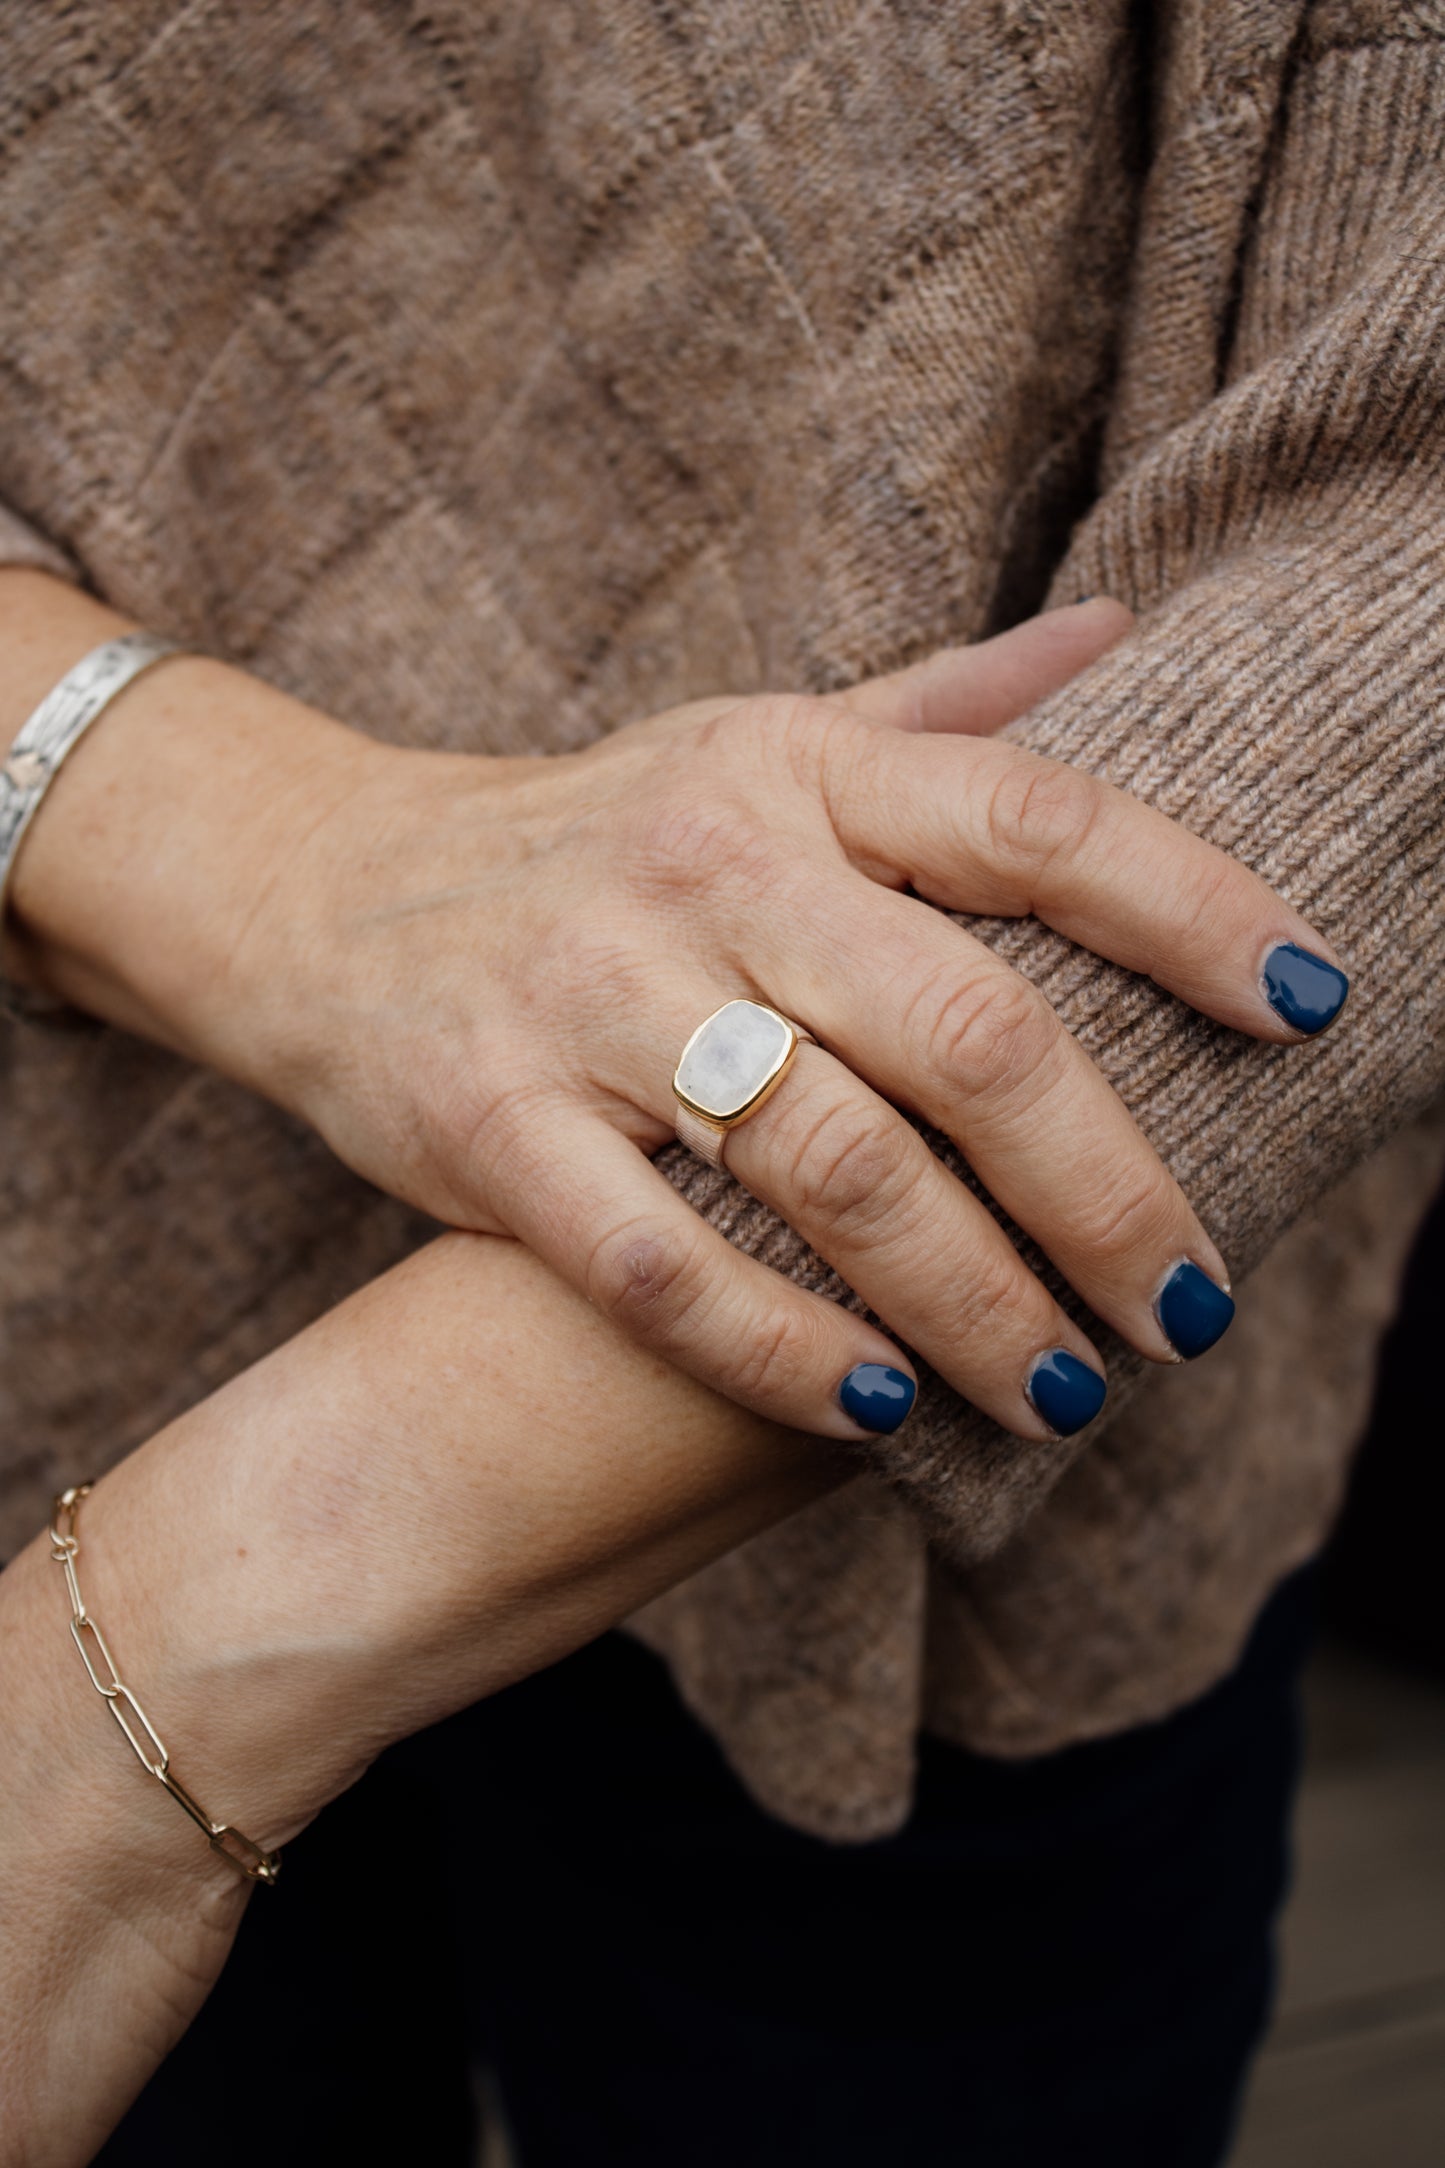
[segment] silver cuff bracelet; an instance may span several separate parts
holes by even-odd
[[[0,930],[3,926],[7,886],[20,843],[58,769],[81,737],[107,706],[136,676],[167,656],[181,652],[176,643],[152,633],[136,631],[105,643],[84,656],[46,696],[20,729],[0,770]],[[18,1017],[51,1014],[64,1007],[9,984],[0,968],[0,1005]]]

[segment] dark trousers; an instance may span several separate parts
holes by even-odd
[[[1225,2157],[1246,2065],[1269,2010],[1272,1925],[1285,1887],[1288,1812],[1298,1765],[1297,1678],[1308,1638],[1312,1576],[1300,1574],[1275,1594],[1234,1674],[1167,1722],[1019,1766],[924,1742],[916,1812],[900,1836],[854,1849],[822,1844],[775,1823],[749,1802],[652,1657],[616,1635],[394,1751],[290,1849],[280,1889],[254,1897],[231,1965],[198,2021],[99,2158],[108,2167],[364,2168],[378,2158],[461,2168],[475,2140],[468,2065],[492,2062],[525,2168],[1120,2168],[1214,2168]]]

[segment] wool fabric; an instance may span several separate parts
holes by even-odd
[[[488,753],[559,752],[685,697],[770,686],[826,691],[1091,592],[1117,594],[1140,613],[1137,632],[1013,728],[1015,739],[1116,781],[1250,864],[1337,943],[1355,991],[1321,1042],[1287,1050],[1246,1041],[1031,921],[971,925],[1048,996],[1171,1166],[1234,1270],[1239,1322],[1199,1366],[1159,1373],[1103,1334],[1114,1389],[1090,1432],[1053,1447],[1011,1438],[927,1374],[911,1421],[860,1456],[859,1479],[656,1602],[636,1621],[759,1799],[805,1829],[858,1840],[904,1817],[920,1727],[995,1754],[1028,1755],[1164,1714],[1228,1668],[1271,1586],[1320,1542],[1336,1506],[1409,1238],[1445,1152],[1445,918],[1440,893],[1445,687],[1445,11],[1433,0],[979,0],[668,0],[285,0],[40,0],[0,25],[0,559],[50,564],[151,626],[245,666],[381,737]],[[99,1468],[423,1238],[418,1217],[368,1190],[283,1114],[120,1034],[0,1027],[0,1550],[29,1537],[59,1484]],[[671,1148],[659,1164],[700,1211],[748,1251],[844,1301],[849,1291],[736,1182]]]

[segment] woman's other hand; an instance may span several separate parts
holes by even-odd
[[[852,1473],[845,1455],[748,1415],[638,1350],[517,1243],[451,1233],[416,1253],[174,1422],[103,1477],[78,1518],[76,1572],[94,1630],[172,1756],[171,1771],[213,1813],[270,1851],[289,1842],[389,1744],[553,1661]],[[72,1635],[67,1585],[40,1534],[0,1576],[0,2168],[81,2168],[197,2011],[223,1964],[251,1889],[138,1762],[92,1686]],[[376,1876],[408,1876],[405,1854],[375,1859]],[[254,1901],[287,1904],[285,1863],[280,1888]],[[260,2055],[270,2013],[255,2012]]]
[[[1282,1043],[1301,1035],[1269,1002],[1266,959],[1306,951],[1343,990],[1326,943],[1244,867],[1117,789],[988,735],[1096,659],[1132,622],[1120,605],[1098,599],[831,699],[772,696],[705,702],[636,724],[573,756],[514,760],[400,750],[364,739],[222,665],[180,659],[138,682],[65,770],[16,870],[21,961],[41,983],[216,1065],[306,1116],[348,1164],[453,1225],[517,1236],[648,1347],[744,1405],[783,1423],[843,1439],[896,1426],[913,1398],[908,1361],[870,1324],[730,1248],[646,1161],[673,1133],[672,1073],[685,1040],[709,1012],[736,995],[768,1003],[814,1033],[776,1094],[728,1139],[728,1165],[960,1392],[1012,1431],[1035,1438],[1082,1427],[1103,1400],[1102,1361],[976,1199],[930,1154],[902,1107],[952,1136],[997,1201],[1040,1245],[1099,1316],[1154,1361],[1200,1351],[1231,1314],[1223,1260],[1121,1102],[1034,987],[936,909],[1037,917],[1235,1028]]]

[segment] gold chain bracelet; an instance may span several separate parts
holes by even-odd
[[[273,1886],[281,1866],[280,1853],[267,1853],[234,1827],[214,1823],[191,1794],[170,1771],[168,1751],[131,1691],[120,1679],[98,1623],[87,1613],[75,1569],[80,1546],[74,1531],[80,1503],[93,1488],[89,1483],[70,1487],[55,1499],[50,1531],[51,1557],[64,1571],[72,1612],[70,1630],[89,1676],[143,1767],[158,1780],[204,1833],[213,1847],[249,1878]],[[90,1637],[107,1676],[99,1674],[86,1641]],[[143,1743],[141,1733],[153,1751],[154,1759]]]

